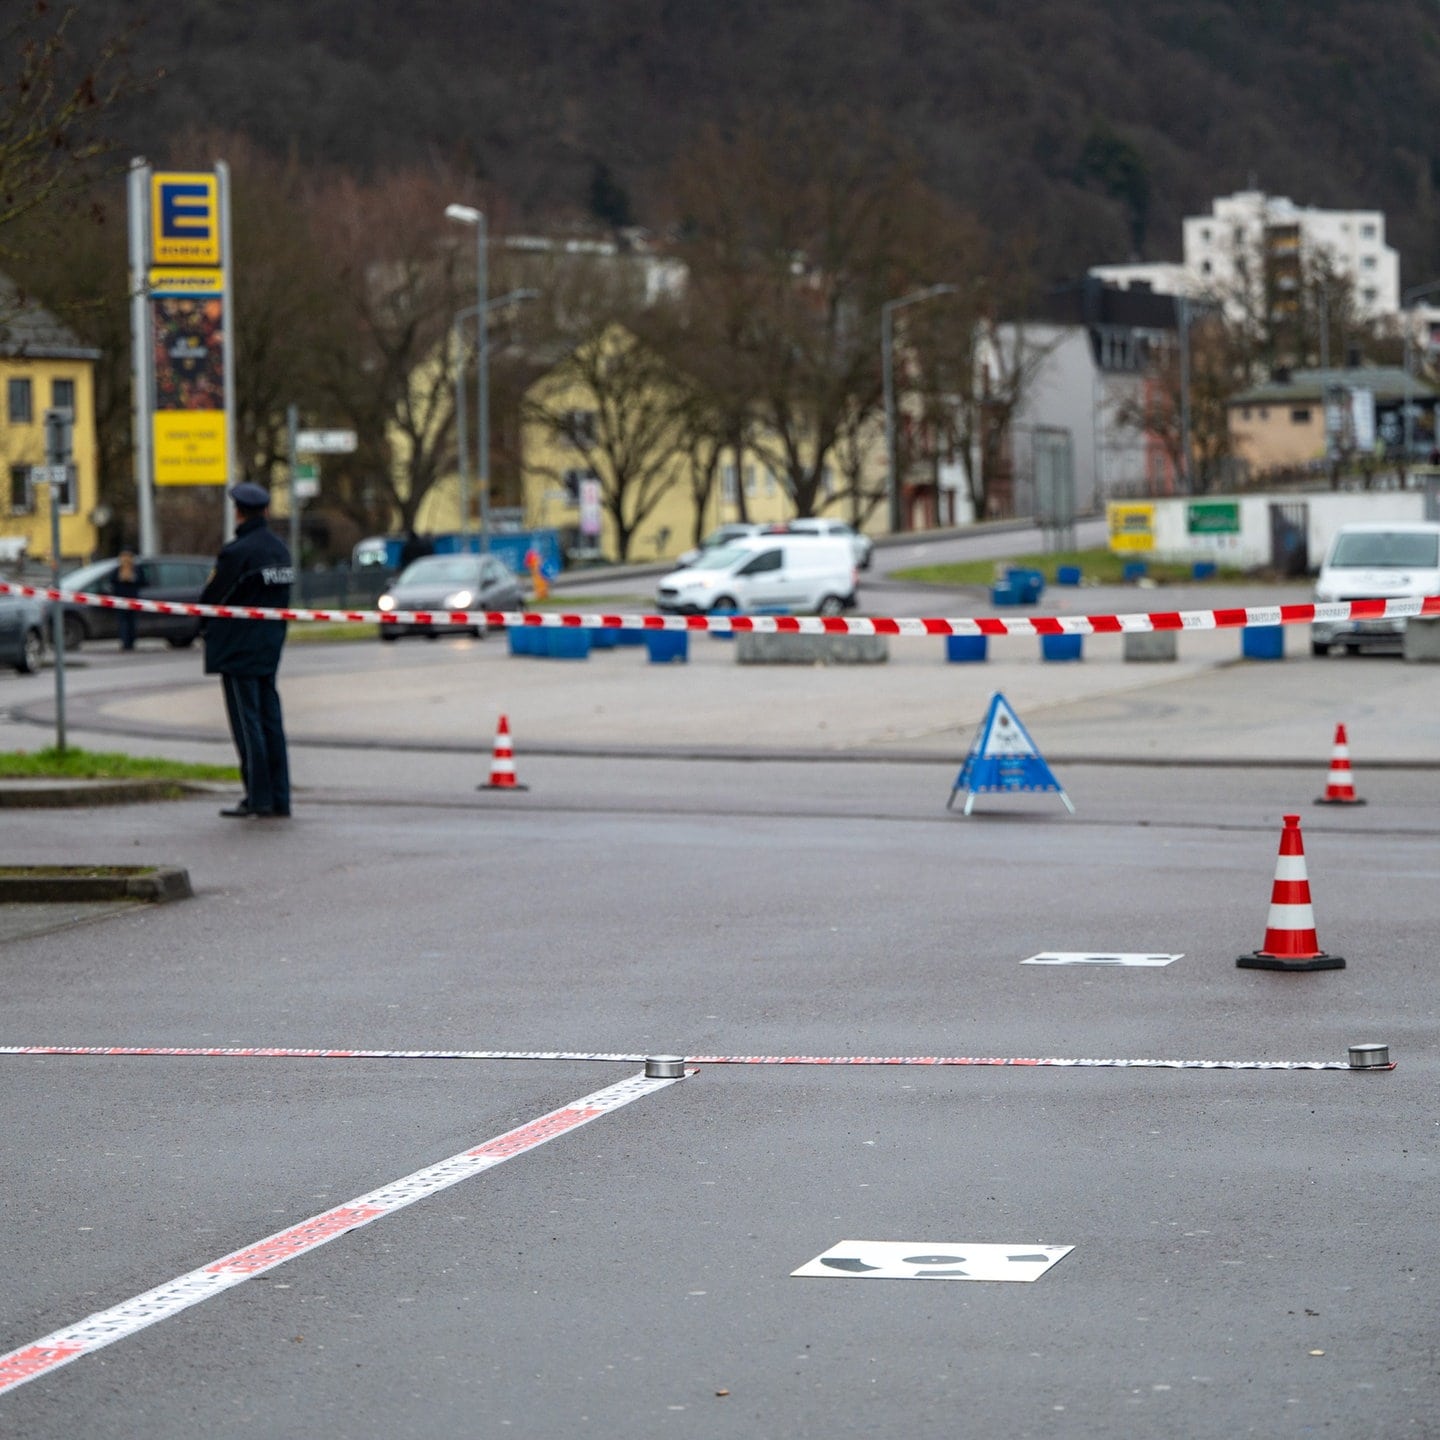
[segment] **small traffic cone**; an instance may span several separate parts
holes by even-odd
[[[1324,795],[1316,799],[1316,804],[1362,804],[1367,803],[1356,795],[1351,771],[1346,730],[1344,724],[1337,724],[1328,781]]]
[[[1310,971],[1345,967],[1345,959],[1327,954],[1319,949],[1298,815],[1285,815],[1263,948],[1237,959],[1238,967],[1286,971]]]
[[[476,787],[481,790],[503,789],[508,790],[528,790],[528,786],[522,785],[517,780],[507,717],[503,713],[499,718],[494,744],[492,763],[489,782]]]

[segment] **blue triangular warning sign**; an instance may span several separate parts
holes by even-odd
[[[1021,722],[1003,695],[997,692],[992,697],[987,714],[963,763],[947,803],[947,809],[953,808],[954,797],[963,790],[967,792],[963,813],[970,815],[975,794],[1013,792],[1057,792],[1072,815],[1074,807]]]

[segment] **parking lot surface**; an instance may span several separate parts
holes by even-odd
[[[969,668],[896,645],[885,668],[750,672],[709,640],[680,668],[617,653],[568,667],[513,660],[491,641],[291,647],[283,674],[299,789],[292,823],[221,821],[216,795],[145,806],[28,812],[5,828],[4,862],[183,863],[196,898],[0,942],[7,1000],[0,1044],[622,1053],[635,1061],[0,1055],[10,1120],[0,1352],[18,1349],[517,1129],[551,1138],[0,1394],[0,1432],[253,1435],[1172,1436],[1431,1434],[1437,1403],[1434,1285],[1436,1118],[1435,668],[1384,660],[1236,664],[1234,635],[1168,669],[1091,654],[1081,666],[1042,666],[1026,647]],[[96,654],[73,677],[79,743],[224,759],[219,699],[182,656]],[[525,1128],[639,1072],[644,1055],[1336,1061],[1370,1040],[1390,1045],[1394,1071],[716,1064],[575,1126]],[[1075,1247],[1034,1284],[790,1275],[843,1240],[915,1243],[917,1255],[964,1256],[966,1245]],[[1078,808],[1070,818],[1053,795],[981,797],[969,819],[944,810],[960,759],[993,688],[1008,694]],[[1235,967],[1263,939],[1283,813],[1301,813],[1320,941],[1346,969],[1281,975]],[[45,740],[45,676],[5,685],[8,747]],[[1319,809],[1334,723],[1346,720],[1362,807]],[[509,712],[524,793],[481,793],[496,713]],[[1045,950],[1178,953],[1164,968],[1021,966]]]

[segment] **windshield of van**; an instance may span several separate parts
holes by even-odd
[[[1432,533],[1398,531],[1352,532],[1338,536],[1329,565],[1338,568],[1440,568],[1440,535]]]
[[[753,552],[732,546],[721,546],[706,552],[695,560],[689,568],[699,570],[725,570]]]

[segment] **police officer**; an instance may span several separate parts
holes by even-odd
[[[239,804],[220,810],[222,817],[287,817],[292,813],[287,750],[275,678],[287,630],[283,620],[208,619],[205,623],[205,673],[221,675],[228,720],[239,758],[246,796]],[[288,608],[294,575],[292,558],[284,542],[269,529],[266,516],[270,496],[262,486],[247,482],[234,485],[228,493],[235,505],[237,525],[234,538],[223,549],[199,599],[205,604],[271,608]]]

